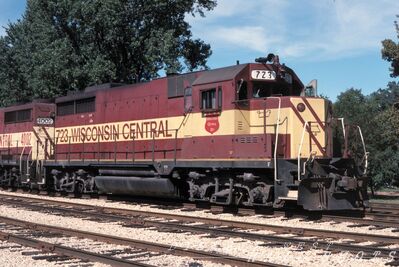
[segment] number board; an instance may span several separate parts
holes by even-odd
[[[257,80],[274,80],[276,79],[276,75],[275,71],[261,70],[252,70],[251,74],[251,78]]]
[[[53,125],[54,123],[54,119],[52,118],[40,117],[36,119],[37,126],[38,125]]]

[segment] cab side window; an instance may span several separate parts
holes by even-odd
[[[216,88],[207,89],[200,91],[200,103],[201,103],[200,107],[202,111],[220,111],[222,110],[223,98],[222,86],[219,86]]]
[[[31,117],[32,109],[24,109],[26,110],[21,110],[15,111],[5,112],[4,117],[4,123],[15,123],[31,121]]]
[[[60,116],[70,115],[74,114],[83,113],[95,112],[95,97],[89,97],[91,98],[87,98],[75,100],[64,102],[57,103],[57,115]]]
[[[201,91],[201,109],[204,110],[215,110],[216,108],[216,88],[212,88],[207,90]]]
[[[237,83],[237,100],[244,100],[248,99],[248,86],[246,81],[242,79]]]

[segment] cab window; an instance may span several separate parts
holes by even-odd
[[[276,83],[266,82],[253,82],[253,86],[252,95],[253,98],[263,98],[273,96],[287,96],[291,95],[290,92],[291,90],[284,85]]]
[[[58,116],[62,116],[74,114],[83,113],[95,112],[95,97],[91,97],[89,98],[79,99],[74,101],[62,102],[57,104],[57,114]]]
[[[237,99],[240,100],[244,100],[248,99],[248,86],[246,81],[242,79],[237,83]]]
[[[223,95],[222,86],[219,86],[216,88],[207,89],[200,91],[200,109],[203,111],[220,111],[222,110],[223,100]]]
[[[207,90],[201,91],[201,109],[204,110],[215,110],[216,108],[216,88],[212,88]]]
[[[9,123],[13,123],[26,122],[31,120],[31,117],[32,109],[24,109],[26,110],[21,110],[15,111],[5,112],[4,121],[6,124]]]

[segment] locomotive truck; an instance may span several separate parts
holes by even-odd
[[[202,201],[226,205],[265,206],[281,207],[289,203],[293,203],[307,210],[334,210],[362,208],[368,205],[366,168],[367,154],[365,147],[362,161],[350,156],[346,139],[342,154],[334,152],[333,129],[340,129],[344,138],[346,128],[343,119],[337,120],[333,118],[331,102],[312,94],[310,88],[305,87],[293,70],[279,62],[278,57],[270,54],[267,58],[258,58],[255,63],[239,64],[223,68],[172,75],[150,81],[127,85],[111,83],[88,87],[82,91],[47,100],[36,100],[32,102],[0,109],[0,141],[1,157],[0,180],[2,186],[74,193],[100,193],[169,198],[181,198],[193,201]]]

